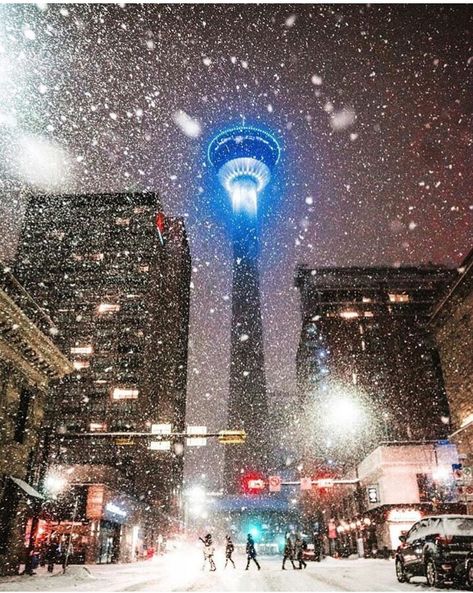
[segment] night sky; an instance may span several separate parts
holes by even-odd
[[[282,144],[283,156],[274,180],[265,193],[261,216],[261,272],[267,374],[269,391],[294,391],[295,354],[300,326],[298,296],[292,287],[295,265],[301,261],[313,266],[398,265],[433,262],[457,267],[471,247],[472,219],[473,9],[469,6],[369,5],[53,5],[0,5],[0,143],[1,255],[12,258],[22,215],[21,190],[30,188],[57,193],[65,191],[157,190],[167,213],[185,216],[193,261],[193,278],[188,399],[189,422],[220,429],[224,424],[229,361],[231,260],[228,205],[204,159],[208,142],[222,127],[244,121],[272,131]],[[218,484],[219,472],[208,468],[222,452],[217,445],[188,455],[191,481],[202,471],[213,485]]]

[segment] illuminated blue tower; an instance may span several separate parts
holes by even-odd
[[[233,212],[233,272],[230,376],[228,408],[228,425],[232,428],[243,428],[248,433],[246,445],[227,448],[225,458],[225,485],[229,494],[238,492],[242,478],[248,472],[265,471],[265,444],[267,432],[267,406],[261,309],[258,267],[258,227],[257,222],[258,198],[270,180],[272,171],[280,156],[280,147],[272,135],[256,128],[243,126],[225,130],[213,139],[208,148],[208,159],[217,170],[218,178],[231,200]]]

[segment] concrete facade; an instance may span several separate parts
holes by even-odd
[[[39,501],[27,491],[29,485],[36,489],[39,485],[43,453],[40,436],[50,381],[59,378],[72,371],[72,365],[53,343],[50,337],[55,329],[51,321],[21,286],[4,265],[0,273],[0,574],[11,574],[17,571],[26,549],[24,527]]]

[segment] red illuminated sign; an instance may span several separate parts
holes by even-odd
[[[164,237],[163,237],[165,229],[165,217],[163,213],[159,211],[156,215],[156,226],[161,244],[164,245]]]
[[[259,473],[255,472],[251,472],[246,474],[242,479],[242,487],[243,491],[247,494],[259,494],[263,492],[266,486],[266,483],[263,476]]]

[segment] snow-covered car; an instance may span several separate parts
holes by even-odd
[[[438,587],[448,583],[465,583],[473,587],[473,515],[440,515],[436,516],[425,517],[413,525],[406,535],[400,535],[401,544],[397,550],[395,559],[396,575],[399,582],[408,582],[412,576],[425,576],[429,586]]]

